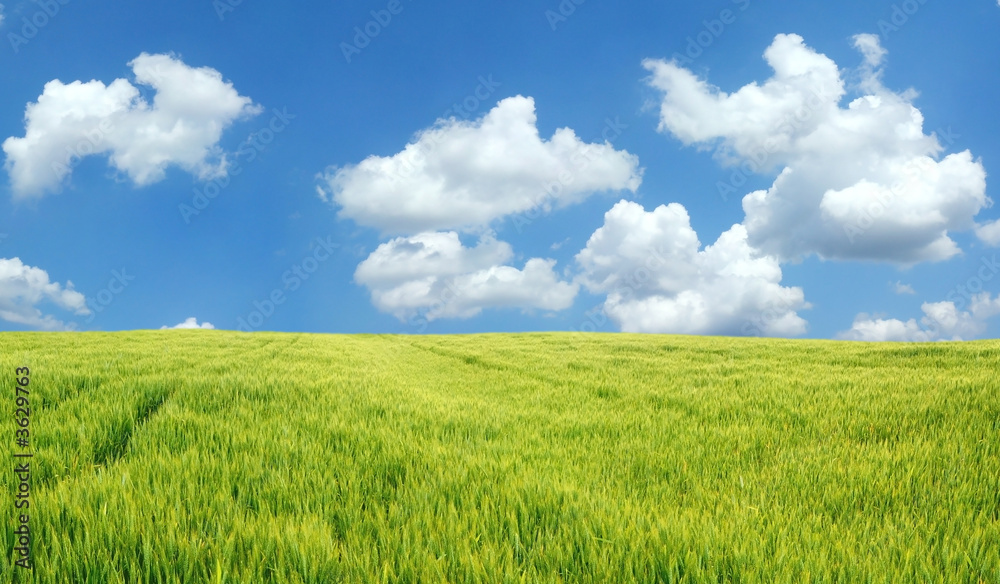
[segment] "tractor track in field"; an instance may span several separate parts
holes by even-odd
[[[553,386],[572,385],[567,380],[556,377],[550,377],[540,374],[506,363],[491,362],[474,355],[468,355],[406,341],[408,345],[414,348],[440,356],[460,361],[471,367],[477,367],[497,374],[515,370],[519,374]]]
[[[39,400],[38,409],[42,411],[54,412],[64,405],[78,398],[82,395],[87,392],[98,390],[103,385],[103,379],[99,376],[82,376],[73,379],[68,385],[70,389],[66,390],[64,394],[58,396],[58,399],[53,399],[48,396],[44,396]]]
[[[153,397],[140,404],[137,410],[135,418],[126,422],[122,422],[123,426],[120,431],[120,435],[94,447],[94,465],[109,466],[115,463],[123,457],[127,451],[133,435],[143,427],[146,422],[154,416],[172,395],[172,391]]]
[[[132,439],[157,413],[173,395],[174,387],[168,391],[152,395],[138,404],[133,417],[112,421],[112,427],[107,429],[107,433],[95,442],[92,449],[90,464],[77,464],[63,475],[46,475],[39,482],[38,489],[54,489],[65,481],[91,474],[96,474],[98,469],[110,467],[125,457]]]
[[[166,387],[159,391],[153,391],[138,402],[133,416],[111,421],[111,426],[104,435],[93,443],[91,462],[94,473],[99,468],[106,468],[115,464],[125,457],[133,439],[173,396],[177,387]],[[45,409],[54,410],[74,399],[80,398],[85,392],[97,390],[102,386],[103,378],[88,377],[74,381],[75,389],[58,401],[45,404]],[[281,354],[300,339],[294,339],[289,343],[278,343],[273,339],[253,348],[259,351],[270,350]],[[53,487],[68,479],[83,475],[85,467],[78,467],[75,471],[56,477],[52,477],[40,486]]]

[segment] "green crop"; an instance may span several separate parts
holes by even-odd
[[[5,414],[0,425],[0,453],[9,469],[0,475],[0,515],[6,547],[0,561],[0,582],[234,582],[381,582],[800,583],[1000,582],[1000,342],[886,344],[572,333],[451,336],[355,336],[179,331],[125,333],[0,333],[0,372]],[[31,367],[33,577],[12,565],[14,538],[14,369]]]

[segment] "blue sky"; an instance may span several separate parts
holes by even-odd
[[[428,4],[413,0],[277,5],[245,0],[151,2],[125,6],[101,1],[4,2],[0,24],[0,133],[5,167],[0,185],[0,330],[132,330],[206,322],[219,329],[363,333],[457,333],[499,331],[584,330],[896,340],[972,339],[997,336],[1000,209],[992,208],[992,177],[1000,168],[996,103],[1000,102],[1000,6],[995,2],[788,2],[725,0],[697,3],[560,1]]]

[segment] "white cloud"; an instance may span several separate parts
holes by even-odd
[[[884,59],[887,54],[887,50],[882,47],[878,36],[873,34],[859,34],[854,37],[854,46],[861,52],[865,59],[865,64],[873,70],[882,64]]]
[[[878,93],[881,89],[881,83],[882,71],[880,67],[883,63],[888,51],[882,47],[878,36],[873,34],[859,34],[854,37],[854,47],[864,56],[864,61],[859,69],[861,78],[860,89],[866,92]]]
[[[900,281],[896,281],[893,285],[894,292],[898,295],[915,295],[915,290],[910,285],[901,283]]]
[[[0,25],[2,25],[4,21],[5,16],[4,13],[4,5],[0,3]]]
[[[1000,247],[1000,220],[984,223],[986,224],[977,225],[975,229],[975,233],[978,239],[992,247]]]
[[[213,329],[215,328],[211,323],[205,322],[199,325],[196,317],[190,317],[181,323],[171,327],[169,326],[162,326],[160,330],[189,329]]]
[[[838,338],[845,340],[880,342],[884,341],[927,342],[933,340],[929,332],[925,331],[915,319],[911,319],[905,322],[897,319],[884,319],[872,317],[865,313],[859,313],[856,318],[851,329],[838,334]]]
[[[84,296],[74,290],[72,282],[67,282],[65,286],[50,281],[47,272],[39,268],[23,264],[18,257],[12,259],[0,258],[0,318],[8,322],[44,330],[66,330],[74,327],[62,322],[51,315],[45,314],[38,308],[39,303],[47,302],[78,315],[87,315],[91,312],[86,306]]]
[[[549,248],[554,251],[558,251],[560,249],[565,245],[571,241],[571,237],[568,237],[563,240],[558,242],[552,243]]]
[[[576,259],[582,270],[579,280],[590,292],[607,295],[604,307],[606,313],[626,332],[794,336],[806,332],[806,323],[795,311],[809,307],[801,289],[780,286],[782,273],[776,258],[760,255],[747,244],[746,230],[740,224],[723,233],[714,244],[699,251],[700,243],[684,207],[674,202],[647,212],[640,205],[622,200],[606,213],[604,225],[594,233]]]
[[[733,185],[746,173],[781,171],[770,189],[749,193],[742,199],[750,245],[789,261],[814,253],[824,258],[877,260],[905,264],[946,259],[961,252],[947,232],[974,229],[974,215],[992,202],[985,196],[985,170],[968,150],[940,158],[943,148],[935,135],[924,135],[922,114],[911,104],[916,92],[895,93],[881,86],[879,67],[887,54],[874,35],[858,35],[854,45],[864,56],[857,89],[866,93],[843,108],[839,105],[847,90],[836,63],[808,47],[798,35],[778,35],[763,55],[775,74],[762,84],[752,83],[729,95],[672,62],[646,60],[643,65],[653,73],[648,83],[663,92],[659,130],[671,133],[686,144],[715,149],[718,159],[735,167]]]
[[[584,144],[569,127],[558,129],[548,141],[539,137],[533,98],[518,96],[502,100],[479,121],[441,120],[421,133],[400,152],[390,157],[371,156],[356,165],[331,170],[320,177],[325,186],[319,189],[321,196],[341,206],[340,216],[391,234],[412,234],[430,231],[463,230],[485,226],[504,216],[539,208],[545,211],[578,202],[599,191],[637,190],[642,173],[636,156],[615,149],[609,144]]]
[[[143,98],[138,87],[123,78],[106,85],[98,81],[64,83],[58,80],[48,82],[37,102],[28,104],[25,114],[25,137],[9,137],[2,144],[7,157],[5,167],[10,176],[14,194],[19,197],[41,196],[47,192],[57,192],[67,181],[79,159],[92,155],[106,155],[110,166],[129,177],[138,187],[162,180],[166,169],[174,165],[205,180],[227,174],[227,159],[218,144],[223,130],[236,120],[260,112],[248,97],[241,96],[216,70],[209,68],[192,68],[170,55],[144,53],[129,63],[134,73],[136,84],[153,88],[156,92],[151,104]]]
[[[392,314],[404,322],[420,316],[428,322],[442,318],[470,318],[489,308],[509,308],[551,310],[561,310],[571,306],[578,289],[577,285],[561,281],[553,271],[554,260],[529,259],[522,270],[504,264],[512,260],[513,252],[509,244],[495,240],[492,234],[483,235],[474,249],[463,246],[456,232],[427,232],[408,237],[397,238],[379,246],[355,271],[355,281],[370,289],[373,304],[381,311]]]
[[[519,96],[503,100],[478,121],[439,120],[400,152],[390,157],[371,156],[357,165],[332,170],[320,176],[325,184],[318,189],[322,197],[341,206],[340,216],[385,232],[403,235],[379,246],[355,271],[355,282],[368,288],[375,308],[416,325],[444,318],[471,318],[490,308],[555,311],[571,307],[580,285],[561,280],[554,270],[554,259],[529,258],[520,269],[511,264],[515,254],[509,244],[496,240],[489,223],[507,215],[537,209],[546,211],[580,201],[601,191],[636,190],[642,180],[637,157],[604,144],[585,144],[568,127],[557,130],[549,141],[539,138],[533,99]],[[462,245],[458,231],[481,233],[476,247]]]
[[[864,313],[857,315],[851,329],[838,334],[838,338],[859,341],[891,341],[924,342],[940,340],[968,340],[976,338],[985,333],[987,326],[986,321],[1000,313],[1000,296],[992,299],[989,292],[983,292],[972,297],[968,310],[964,311],[953,302],[924,303],[921,308],[924,314],[919,323],[914,318],[904,322],[897,319],[876,318]]]

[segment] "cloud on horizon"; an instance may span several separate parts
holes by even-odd
[[[642,171],[636,156],[605,144],[586,144],[569,128],[558,129],[548,141],[539,137],[533,98],[518,96],[503,100],[476,121],[442,120],[417,134],[416,140],[391,157],[370,156],[359,164],[331,170],[321,175],[320,197],[340,207],[339,216],[399,237],[382,244],[357,267],[354,280],[369,289],[374,307],[403,321],[425,323],[444,318],[469,318],[489,309],[558,311],[571,307],[580,286],[561,279],[555,271],[555,260],[531,257],[520,268],[510,265],[515,253],[509,243],[497,241],[489,224],[504,217],[533,210],[549,211],[580,202],[599,192],[635,191],[641,183]],[[472,249],[462,244],[459,232],[477,233],[480,241]]]
[[[972,340],[982,335],[988,329],[986,321],[1000,313],[1000,296],[992,299],[989,292],[983,292],[972,296],[969,310],[963,310],[952,301],[924,303],[921,308],[924,314],[919,322],[915,319],[904,320],[881,318],[862,313],[857,315],[851,329],[838,333],[837,338],[842,340],[916,342]]]
[[[734,335],[796,336],[806,333],[807,323],[796,312],[808,308],[802,288],[781,287],[782,272],[776,258],[763,255],[748,245],[745,227],[737,224],[719,236],[715,243],[702,249],[685,208],[676,202],[647,211],[639,204],[622,200],[606,213],[603,226],[596,230],[576,259],[582,270],[579,280],[591,293],[607,295],[603,310],[625,332]]]
[[[162,326],[161,330],[193,329],[214,329],[215,327],[211,323],[205,322],[199,325],[196,317],[189,317],[183,322],[173,326]]]
[[[508,265],[514,254],[510,245],[495,239],[492,232],[482,236],[475,248],[464,247],[457,232],[428,232],[409,237],[402,237],[383,244],[359,265],[355,273],[355,281],[369,289],[373,303],[378,310],[392,314],[401,321],[428,322],[443,318],[470,318],[489,308],[510,308],[528,310],[558,311],[571,307],[578,290],[577,284],[561,281],[553,269],[556,261],[536,258],[528,260],[522,270]]]
[[[72,330],[76,325],[66,323],[49,314],[43,313],[39,306],[47,303],[77,315],[87,315],[92,312],[86,307],[85,297],[73,289],[73,284],[69,281],[64,285],[52,281],[45,270],[24,264],[18,257],[13,258],[0,258],[0,319],[12,323],[49,331],[62,330]]]

